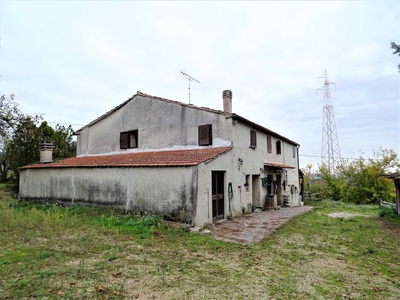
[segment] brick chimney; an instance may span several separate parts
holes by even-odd
[[[224,90],[222,94],[223,100],[223,109],[225,113],[231,114],[232,112],[232,91],[230,90]]]

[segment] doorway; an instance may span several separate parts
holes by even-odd
[[[224,218],[224,171],[212,171],[212,216],[213,222],[215,222]]]
[[[277,184],[276,188],[277,200],[278,205],[281,206],[283,205],[282,188],[282,177],[281,175],[277,175],[277,179],[276,184]]]
[[[260,175],[252,175],[252,202],[253,208],[261,207],[260,194],[260,183],[261,185]]]

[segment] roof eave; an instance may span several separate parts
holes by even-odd
[[[232,119],[241,121],[246,124],[256,128],[268,134],[273,135],[277,137],[296,146],[300,146],[301,145],[294,141],[293,141],[288,138],[281,135],[261,125],[251,121],[237,114],[233,113],[232,115]]]

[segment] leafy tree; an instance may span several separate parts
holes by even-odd
[[[18,124],[10,139],[6,145],[5,154],[8,161],[9,167],[12,174],[12,180],[17,184],[19,180],[19,172],[18,168],[22,166],[30,164],[34,162],[38,162],[39,154],[39,147],[38,149],[39,142],[37,132],[37,128],[35,122],[29,118]]]
[[[381,149],[374,152],[373,158],[366,159],[362,157],[354,161],[343,161],[337,167],[334,174],[330,173],[328,169],[324,166],[319,169],[320,174],[323,179],[321,191],[324,197],[330,199],[337,201],[344,201],[359,204],[378,204],[381,200],[386,201],[393,202],[395,195],[395,191],[393,181],[389,179],[380,177],[379,175],[386,174],[400,166],[400,162],[394,150]]]
[[[36,125],[42,118],[40,114],[30,115],[25,114],[19,110],[18,105],[15,101],[15,95],[12,94],[8,96],[4,95],[0,96],[0,181],[4,182],[11,178],[18,185],[19,177],[19,167],[30,164],[39,162],[39,142],[45,140],[53,141],[53,159],[56,160],[65,158],[75,156],[76,152],[76,143],[73,139],[73,130],[71,126],[67,127],[57,124],[54,130],[46,121],[42,122],[38,128]]]
[[[52,138],[54,148],[53,155],[54,159],[62,159],[76,156],[76,141],[73,140],[73,130],[71,124],[67,127],[57,124],[55,128],[54,134]]]
[[[64,125],[57,124],[54,129],[48,125],[49,124],[44,120],[38,128],[38,139],[41,141],[51,141],[53,144],[53,159],[56,160],[72,157],[76,155],[76,143],[73,139],[73,130],[71,125],[67,127],[63,126]]]
[[[391,42],[391,48],[395,50],[393,53],[394,54],[398,54],[400,57],[400,44],[396,44],[395,42]],[[400,63],[398,66],[399,71],[400,73]]]
[[[0,182],[4,182],[3,183],[7,181],[7,177],[10,170],[6,153],[6,149],[7,141],[6,137],[0,137]]]
[[[19,110],[18,105],[15,101],[15,95],[11,94],[8,96],[4,94],[0,96],[0,135],[4,137],[11,134],[17,127],[23,123],[28,119],[36,123],[42,118],[41,115],[38,114],[30,116],[23,113]]]

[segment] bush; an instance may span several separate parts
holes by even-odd
[[[323,181],[312,189],[318,191],[324,199],[328,199],[336,201],[341,201],[359,204],[378,204],[382,201],[393,202],[395,197],[395,187],[392,179],[384,178],[379,175],[386,174],[391,169],[400,168],[400,163],[396,153],[392,150],[381,149],[377,152],[374,152],[374,157],[367,159],[361,157],[357,160],[349,161],[344,160],[337,166],[335,170],[331,170],[325,166],[319,167],[319,174]]]

